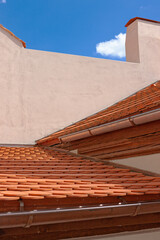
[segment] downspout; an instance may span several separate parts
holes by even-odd
[[[136,115],[109,123],[105,124],[95,127],[91,128],[81,131],[71,134],[65,135],[61,137],[59,137],[59,142],[64,143],[73,141],[86,138],[88,137],[97,135],[118,130],[123,129],[134,126],[136,126],[154,121],[159,120],[160,118],[160,109],[156,109],[148,112]]]
[[[60,208],[49,210],[36,210],[30,211],[16,212],[0,213],[0,229],[7,228],[23,227],[26,228],[31,226],[51,224],[58,223],[73,222],[77,221],[107,218],[121,217],[130,216],[134,216],[146,214],[156,213],[160,212],[160,201],[155,202],[151,202],[133,203],[129,204],[125,203],[121,203],[116,205],[104,205],[100,204],[99,206],[81,207],[83,206],[72,208],[65,208],[60,209]]]

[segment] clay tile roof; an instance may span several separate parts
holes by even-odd
[[[50,141],[53,144],[59,143],[59,137],[77,132],[93,127],[99,126],[103,124],[108,123],[138,114],[142,113],[159,108],[160,106],[160,81],[155,82],[157,83],[152,84],[121,101],[99,112],[84,119],[65,128],[59,131],[41,139],[37,141],[37,144],[42,145],[50,145]]]
[[[48,208],[58,206],[82,204],[108,203],[119,202],[119,197],[123,197],[126,201],[153,200],[160,196],[160,177],[145,176],[143,173],[134,172],[129,169],[123,169],[98,161],[94,161],[88,158],[76,155],[55,149],[51,148],[39,147],[32,146],[34,147],[0,147],[0,211],[13,211],[18,210],[20,198],[24,203],[24,209],[35,209]]]
[[[12,36],[21,42],[24,48],[26,48],[26,43],[17,37],[10,31],[7,29],[1,24],[0,23],[0,28],[1,28],[7,32]]]
[[[141,20],[150,22],[155,23],[159,23],[160,25],[160,22],[158,21],[153,20],[139,17],[135,17],[131,19],[130,19],[125,26],[126,27],[127,27],[136,20]]]

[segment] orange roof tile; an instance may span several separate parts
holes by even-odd
[[[77,156],[67,152],[55,149],[42,147],[34,147],[0,147],[0,211],[4,211],[12,206],[11,210],[15,210],[15,206],[19,206],[18,202],[21,198],[25,204],[25,208],[29,207],[32,208],[41,208],[58,205],[58,206],[70,204],[72,205],[81,202],[84,204],[89,203],[96,203],[101,201],[102,203],[120,201],[116,198],[122,196],[128,200],[132,198],[135,202],[137,198],[145,200],[148,199],[147,195],[153,200],[156,196],[160,197],[160,177],[145,176],[143,173],[133,172],[129,169],[124,169],[108,165],[102,162],[97,162],[81,156]],[[15,203],[13,207],[11,203]],[[7,204],[9,200],[10,204]]]
[[[112,122],[120,119],[149,111],[160,107],[160,81],[155,82],[157,83],[152,84],[123,100],[97,113],[82,120],[63,129],[59,131],[41,139],[36,142],[38,143],[36,144],[49,146],[60,142],[58,138],[62,136],[77,132],[93,127],[99,126],[103,124]]]
[[[11,31],[7,29],[1,24],[0,23],[0,28],[1,28],[6,31],[12,36],[21,42],[24,48],[26,48],[26,43],[14,35]]]

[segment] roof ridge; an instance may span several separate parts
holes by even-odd
[[[20,147],[18,148],[23,147],[34,147],[37,145],[33,144],[35,145],[29,144],[0,144],[0,147]]]
[[[145,174],[149,176],[155,176],[160,177],[160,174],[159,174],[149,171],[144,170],[137,168],[132,167],[128,165],[116,163],[112,161],[112,162],[101,159],[95,157],[89,156],[82,154],[75,153],[65,149],[62,149],[54,147],[45,147],[49,149],[54,149],[56,151],[63,152],[67,153],[67,154],[72,156],[79,157],[89,160],[93,161],[94,162],[100,162],[105,164],[106,165],[116,166],[114,167],[118,168],[123,168],[121,167],[128,169],[129,169],[134,172],[139,172]]]

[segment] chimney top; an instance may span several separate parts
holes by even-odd
[[[160,21],[157,21],[149,19],[139,17],[135,17],[131,19],[130,19],[125,26],[126,27],[127,27],[136,20],[137,20],[137,19],[151,22],[155,23],[159,23],[160,25]]]

